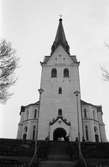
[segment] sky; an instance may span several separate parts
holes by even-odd
[[[19,66],[16,71],[17,81],[15,85],[10,88],[10,92],[13,92],[14,94],[7,102],[6,104],[0,104],[0,138],[16,138],[17,134],[18,125],[20,118],[19,114],[21,105],[25,105],[36,102],[39,99],[38,90],[40,87],[40,82],[41,70],[40,61],[43,61],[44,56],[50,55],[51,47],[55,37],[58,25],[59,15],[62,14],[64,30],[66,35],[67,40],[70,46],[70,51],[72,55],[76,55],[80,65],[79,69],[80,73],[81,97],[84,100],[90,103],[97,105],[102,105],[103,111],[103,118],[105,125],[107,138],[109,139],[109,82],[105,81],[102,76],[101,66],[102,66],[109,70],[109,48],[105,45],[109,43],[109,0],[54,0],[56,1],[50,0],[0,0],[0,39],[5,39],[10,42],[11,42],[12,46],[16,51],[16,56],[20,58],[19,62]]]

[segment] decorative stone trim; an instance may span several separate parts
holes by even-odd
[[[64,119],[62,116],[58,116],[58,117],[49,122],[49,124],[50,126],[54,124],[55,123],[60,119],[67,125],[70,126],[72,124],[68,121],[66,120],[68,119]]]

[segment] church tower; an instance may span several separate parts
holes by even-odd
[[[62,21],[60,17],[56,36],[51,49],[51,55],[45,57],[43,62],[41,63],[42,67],[41,80],[40,91],[41,89],[40,96],[40,103],[39,116],[38,135],[38,139],[41,140],[48,138],[51,140],[55,140],[60,137],[64,137],[65,139],[65,136],[69,138],[69,140],[74,141],[77,139],[78,135],[78,129],[81,140],[82,138],[82,121],[81,117],[80,98],[80,90],[79,69],[79,63],[76,58],[76,56],[74,56],[70,55],[70,50],[64,31]],[[79,92],[78,96],[77,94],[76,96],[75,92]]]

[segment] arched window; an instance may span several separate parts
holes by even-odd
[[[98,127],[94,126],[94,132],[97,133],[97,128]]]
[[[66,67],[64,70],[64,73],[63,74],[65,78],[68,77],[69,77],[69,71]]]
[[[85,128],[86,138],[87,142],[89,139],[88,130],[88,126],[86,124]]]
[[[29,118],[29,111],[27,109],[27,121]]]
[[[51,77],[53,78],[57,77],[57,71],[54,67],[51,72]]]
[[[85,107],[84,112],[84,118],[87,118],[87,112]]]
[[[27,131],[28,129],[26,125],[24,128],[23,140],[26,140],[27,136]]]
[[[98,142],[99,142],[99,138],[98,134],[95,134],[95,141]]]
[[[27,134],[25,132],[23,135],[23,140],[26,140]]]
[[[25,126],[24,129],[25,132],[27,132],[27,126]]]
[[[96,119],[95,114],[95,110],[93,110],[93,119],[95,120]]]
[[[35,140],[35,128],[37,127],[33,126],[33,140]]]
[[[95,137],[95,141],[98,142],[99,142],[99,139],[98,130],[96,126],[94,126]]]
[[[62,94],[62,89],[63,88],[59,87],[58,92],[60,94]]]
[[[37,110],[35,108],[34,114],[34,118],[36,118]]]

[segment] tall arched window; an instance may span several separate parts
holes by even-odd
[[[26,140],[27,134],[25,132],[23,135],[23,140]]]
[[[86,124],[85,128],[86,138],[87,142],[89,139],[88,130],[88,126]]]
[[[96,119],[95,114],[95,110],[93,110],[93,119],[95,120]]]
[[[27,133],[27,129],[28,129],[26,125],[24,128],[25,133],[26,131]]]
[[[94,132],[97,133],[97,131],[98,131],[96,126],[94,126]]]
[[[99,142],[99,138],[98,134],[95,134],[95,141],[98,142]]]
[[[57,71],[54,67],[51,71],[51,77],[53,78],[57,77]]]
[[[84,118],[87,118],[87,111],[85,107],[84,112]]]
[[[34,113],[34,118],[36,118],[37,110],[35,108]]]
[[[35,140],[35,128],[37,127],[33,126],[33,140]]]
[[[96,126],[94,126],[95,137],[95,141],[98,142],[99,142],[99,139],[98,130]]]
[[[69,70],[66,68],[65,67],[63,74],[63,76],[66,77],[64,78],[69,77]]]
[[[27,109],[27,121],[29,118],[29,111]]]
[[[26,125],[24,128],[23,140],[26,140],[27,136],[27,131],[28,129]]]

